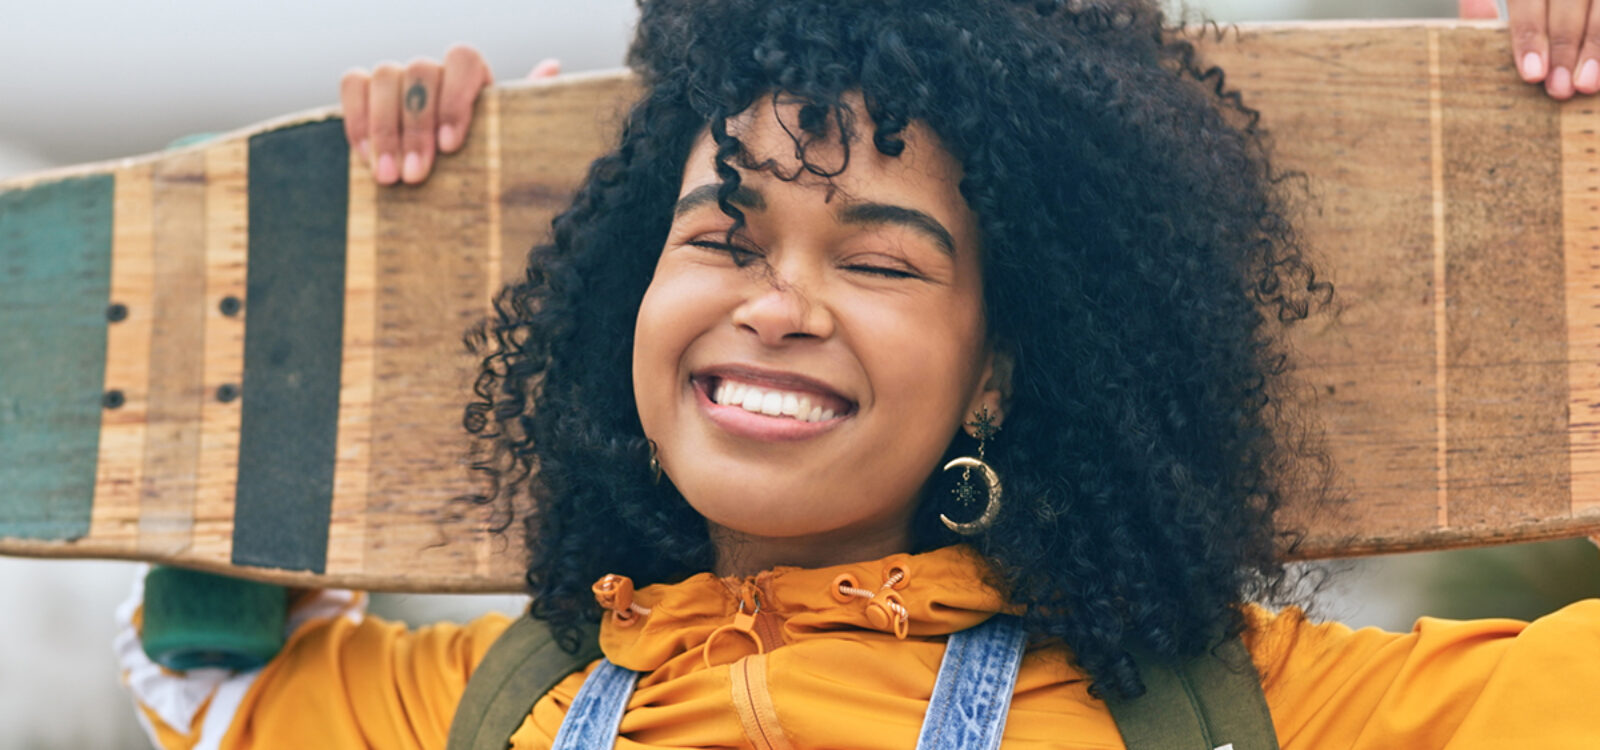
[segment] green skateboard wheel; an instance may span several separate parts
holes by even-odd
[[[283,587],[178,568],[156,566],[146,576],[141,640],[146,654],[159,665],[177,671],[213,667],[244,671],[262,666],[282,648],[287,606],[287,590]]]

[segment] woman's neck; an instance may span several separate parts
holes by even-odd
[[[908,524],[895,524],[888,527],[852,532],[831,532],[826,534],[778,538],[753,536],[731,529],[708,523],[711,539],[716,549],[716,562],[713,572],[720,577],[746,577],[780,566],[819,568],[877,559],[910,550],[910,533]]]

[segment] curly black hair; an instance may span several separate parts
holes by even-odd
[[[968,540],[986,558],[994,585],[1026,610],[1025,625],[1035,638],[1059,638],[1100,690],[1138,696],[1144,690],[1129,650],[1143,648],[1169,659],[1193,654],[1243,628],[1242,602],[1285,599],[1289,587],[1280,555],[1297,537],[1274,527],[1274,515],[1290,492],[1328,493],[1299,469],[1314,452],[1289,436],[1298,425],[1283,396],[1288,367],[1279,332],[1327,299],[1289,220],[1291,206],[1254,115],[1153,3],[1021,0],[640,0],[642,16],[628,60],[646,88],[627,116],[618,147],[594,162],[571,207],[554,220],[552,241],[532,249],[525,278],[498,294],[495,314],[473,337],[484,363],[465,425],[481,438],[475,464],[493,486],[478,499],[527,524],[531,612],[572,638],[576,623],[597,616],[589,585],[604,573],[626,574],[640,585],[682,579],[715,563],[706,523],[668,483],[652,483],[629,375],[635,317],[669,227],[687,154],[698,135],[713,134],[724,212],[748,159],[727,120],[779,93],[806,103],[796,147],[826,132],[851,143],[850,96],[863,97],[877,151],[897,157],[909,123],[925,122],[964,169],[959,190],[979,219],[988,335],[1015,363],[1005,428],[989,453],[1011,501],[986,535],[963,541],[938,523],[940,501],[922,502],[912,529],[917,552]],[[806,164],[819,175],[846,167]]]

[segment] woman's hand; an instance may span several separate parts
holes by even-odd
[[[396,63],[382,63],[370,72],[360,69],[347,72],[340,81],[340,98],[344,116],[345,132],[351,146],[370,167],[377,182],[386,185],[402,181],[409,184],[420,183],[430,174],[437,153],[453,153],[463,145],[472,120],[474,103],[480,91],[493,82],[492,72],[480,53],[470,46],[458,45],[448,49],[443,62],[419,57],[403,67]],[[529,78],[549,78],[559,73],[559,62],[545,59],[530,73]]]
[[[1555,99],[1565,100],[1576,94],[1593,94],[1600,90],[1600,0],[1507,0],[1508,19],[1516,67],[1525,82],[1543,84],[1548,94]],[[1497,13],[1494,0],[1458,0],[1462,18],[1496,18]]]

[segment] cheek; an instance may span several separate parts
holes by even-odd
[[[670,341],[674,318],[680,313],[671,303],[671,297],[663,294],[657,278],[648,288],[642,300],[635,326],[632,362],[632,376],[636,407],[646,433],[651,434],[652,423],[658,423],[655,412],[662,402],[664,385],[676,379],[676,363],[669,351],[675,344]]]
[[[641,421],[647,433],[663,418],[678,388],[686,381],[685,354],[696,339],[717,321],[718,295],[701,278],[697,281],[692,274],[677,273],[665,264],[658,269],[642,299],[635,325],[632,364],[634,394]]]
[[[837,474],[856,477],[856,485],[871,488],[888,501],[915,503],[940,466],[940,461],[963,422],[979,374],[976,316],[956,315],[947,304],[939,312],[919,307],[915,314],[879,315],[854,343],[873,388],[874,404],[870,430],[863,434],[848,459],[848,471],[841,467]]]
[[[892,314],[878,313],[862,319],[870,321],[858,338],[856,350],[861,352],[878,400],[883,407],[900,413],[907,423],[930,429],[947,423],[960,424],[962,414],[981,374],[982,322],[976,306],[963,304],[960,300],[943,300],[940,304],[916,307]],[[929,435],[936,443],[949,435]]]

